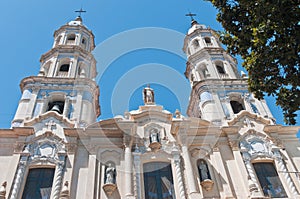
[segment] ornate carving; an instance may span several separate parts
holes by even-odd
[[[210,179],[206,179],[204,180],[200,183],[203,188],[207,191],[210,191],[212,189],[214,182]]]
[[[6,190],[7,182],[5,182],[7,181],[3,182],[1,187],[0,190],[0,199],[6,199]]]
[[[116,189],[118,187],[114,184],[104,184],[102,188],[103,188],[104,192],[109,196],[111,196]]]
[[[68,188],[69,183],[70,182],[66,181],[65,182],[60,195],[60,199],[69,199],[70,198],[69,187]]]

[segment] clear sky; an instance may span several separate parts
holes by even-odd
[[[198,22],[206,25],[216,30],[221,30],[221,26],[216,20],[216,11],[209,2],[198,0],[115,0],[53,0],[49,1],[33,0],[22,1],[18,0],[2,0],[0,4],[1,9],[0,32],[1,44],[0,53],[1,59],[0,88],[1,92],[0,103],[0,128],[9,128],[17,107],[21,95],[19,84],[22,79],[28,76],[37,75],[40,67],[39,59],[41,55],[47,52],[52,47],[54,31],[64,24],[74,19],[77,15],[74,11],[82,8],[88,12],[82,15],[83,23],[95,34],[95,42],[97,46],[94,53],[98,63],[97,67],[99,74],[96,80],[100,87],[100,101],[102,114],[98,119],[106,119],[121,114],[125,111],[137,109],[142,103],[142,89],[148,82],[155,91],[156,103],[164,106],[165,109],[173,113],[176,109],[180,109],[184,115],[188,100],[190,91],[189,85],[183,74],[187,65],[182,49],[184,35],[190,26],[190,19],[184,15],[190,11],[197,14],[195,18]],[[266,98],[271,110],[278,123],[283,124],[281,111],[272,98]],[[298,125],[300,119],[298,115]]]

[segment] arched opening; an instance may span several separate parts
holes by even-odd
[[[199,47],[199,41],[196,39],[193,40],[193,45],[195,49]]]
[[[61,64],[59,71],[62,72],[68,72],[69,70],[70,64],[63,64],[62,66]]]
[[[219,61],[218,61],[216,62],[215,63],[216,67],[219,74],[225,74],[226,73],[224,67],[223,62]]]
[[[207,37],[205,37],[204,40],[207,46],[212,46],[212,43],[211,38]]]
[[[87,41],[87,39],[86,38],[82,38],[81,43],[82,48],[86,49]]]
[[[159,162],[151,162],[153,163],[148,163],[144,164],[143,168],[144,172],[144,181],[145,195],[145,199],[175,199],[175,194],[173,182],[173,178],[172,173],[171,166],[169,163]]]
[[[53,168],[33,168],[35,169],[30,169],[27,177],[24,189],[22,196],[22,199],[45,199],[50,198],[53,181],[55,169]]]
[[[280,180],[277,172],[272,162],[256,162],[258,163],[253,163],[253,166],[260,184],[265,197],[278,198],[285,198],[288,196],[287,195],[282,184]]]
[[[69,72],[70,66],[69,60],[65,60],[60,66],[57,72],[57,76],[62,77],[67,77]]]
[[[56,100],[58,101],[52,101],[48,103],[48,106],[47,111],[54,111],[60,114],[62,114],[64,109],[64,106],[65,102],[63,101]]]
[[[230,100],[230,104],[235,115],[236,114],[240,112],[240,111],[245,110],[243,104],[238,101],[234,100]]]
[[[76,35],[74,34],[69,34],[67,37],[67,43],[68,45],[72,45],[75,44]]]

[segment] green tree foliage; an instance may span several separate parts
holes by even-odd
[[[300,73],[299,69],[300,55],[300,0],[205,0],[211,2],[218,10],[217,20],[223,25],[225,31],[220,33],[220,40],[228,47],[228,52],[234,55],[240,55],[244,60],[243,65],[248,72],[249,78],[248,82],[250,91],[254,93],[257,98],[262,99],[264,94],[271,95],[276,97],[276,104],[282,107],[286,124],[295,124],[296,113],[300,108]]]

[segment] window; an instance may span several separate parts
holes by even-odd
[[[68,72],[69,70],[70,65],[68,64],[63,64],[62,66],[61,64],[59,71],[62,72]]]
[[[264,194],[264,195],[268,197],[283,198],[287,197],[287,195],[277,173],[275,168],[274,167],[273,163],[254,163],[253,165],[257,176]]]
[[[218,71],[218,73],[223,74],[225,74],[225,70],[224,70],[223,66],[222,66],[218,64],[216,64],[216,67]]]
[[[196,38],[193,42],[193,46],[196,48],[199,47],[199,42]]]
[[[175,193],[173,185],[173,180],[172,176],[171,165],[168,163],[158,162],[154,162],[156,163],[146,163],[144,166],[144,179],[145,195],[145,199],[175,199]]]
[[[27,178],[22,197],[22,199],[48,199],[50,198],[55,169],[51,168],[37,168],[35,169],[30,169]]]
[[[82,38],[81,43],[82,48],[84,48],[85,50],[87,43],[87,42],[86,38]]]
[[[230,101],[230,102],[232,109],[235,115],[236,114],[240,112],[240,111],[245,110],[243,106],[240,102],[233,100]]]
[[[76,35],[74,34],[69,34],[67,37],[67,44],[75,44]]]
[[[49,102],[47,111],[54,111],[60,114],[61,114],[63,113],[64,105],[65,104],[64,101],[52,101],[54,102]]]
[[[207,46],[212,46],[212,43],[210,38],[209,37],[205,37],[204,39]]]

